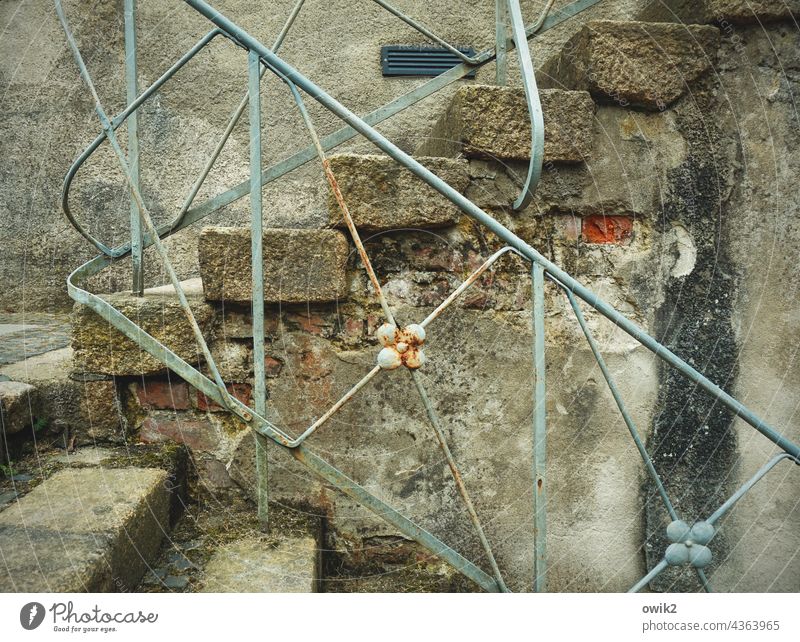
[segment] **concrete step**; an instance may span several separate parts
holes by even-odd
[[[341,154],[330,157],[330,163],[342,194],[357,227],[365,232],[414,228],[440,228],[457,224],[461,215],[460,210],[444,197],[388,156],[374,155]],[[466,162],[450,158],[418,157],[417,160],[461,193],[465,192],[469,184],[469,176]],[[329,192],[328,201],[329,223],[342,229],[345,225],[341,212],[333,194]]]
[[[7,504],[0,514],[0,550],[4,563],[0,571],[0,592],[49,592],[120,591],[133,589],[159,550],[161,542],[176,517],[175,501],[184,491],[186,468],[185,451],[175,448],[164,450],[144,448],[138,454],[164,465],[160,468],[124,464],[138,461],[129,451],[120,452],[86,449],[72,455],[40,455],[41,470],[60,469],[24,495]]]
[[[263,235],[263,269],[264,297],[266,303],[301,303],[337,301],[347,295],[346,263],[350,250],[346,236],[337,230],[307,229],[266,229]],[[199,242],[199,259],[201,276],[206,300],[245,303],[252,301],[251,237],[249,228],[209,227],[202,231]]]
[[[544,66],[539,74],[541,86],[588,90],[598,100],[626,106],[632,105],[662,111],[685,93],[691,84],[712,68],[715,61],[719,40],[719,30],[713,26],[630,21],[613,21],[603,20],[589,22],[570,40],[565,44],[560,55]]]
[[[197,495],[164,544],[159,555],[137,589],[142,592],[314,592],[318,590],[321,572],[322,518],[310,511],[308,505],[298,509],[282,503],[270,504],[270,529],[264,533],[259,523],[255,505],[238,494],[229,495],[223,503],[219,497],[198,487]]]
[[[76,373],[72,348],[62,348],[34,356],[19,362],[0,366],[0,377],[5,377],[19,385],[25,384],[35,389],[35,402],[31,401],[30,410],[26,408],[28,424],[51,435],[62,435],[62,446],[106,443],[123,444],[126,436],[126,423],[122,414],[114,382],[109,378]]]
[[[426,142],[417,150],[418,154],[441,156],[455,156],[462,153],[468,158],[528,160],[530,156],[530,121],[524,91],[520,88],[479,85],[467,85],[457,90],[447,110],[434,127]],[[545,127],[544,161],[565,162],[580,162],[585,160],[591,150],[594,104],[588,92],[549,89],[540,91]]]
[[[300,537],[288,537],[271,546],[264,539],[254,537],[241,539],[221,547],[215,552],[205,567],[205,577],[200,592],[215,593],[315,593],[320,575],[319,554],[319,544],[312,536]]]

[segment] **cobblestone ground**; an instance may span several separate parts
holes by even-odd
[[[0,313],[0,365],[17,362],[42,353],[67,346],[70,340],[70,327],[68,314],[32,313]]]

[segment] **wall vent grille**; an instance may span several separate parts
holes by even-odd
[[[462,60],[453,53],[444,48],[414,45],[389,45],[381,47],[382,76],[437,76],[460,64]],[[471,47],[458,47],[459,51],[471,57],[475,55],[475,50]],[[474,71],[464,77],[475,78]]]

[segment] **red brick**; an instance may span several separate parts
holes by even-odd
[[[136,395],[141,406],[148,409],[185,410],[190,408],[188,384],[184,382],[173,382],[154,380],[136,384]]]
[[[252,397],[252,387],[248,384],[236,383],[225,386],[230,394],[246,405],[250,405]],[[196,401],[198,410],[204,411],[219,412],[223,411],[222,407],[212,400],[207,398],[202,392],[197,391]]]
[[[172,420],[164,420],[148,417],[143,423],[140,429],[139,440],[145,443],[160,443],[168,441],[172,441],[184,444],[194,450],[214,450],[217,446],[216,429],[209,421],[201,420],[188,421]]]
[[[582,225],[582,232],[583,240],[588,243],[606,244],[613,243],[624,243],[629,241],[632,235],[633,229],[633,219],[628,216],[616,216],[593,215],[583,218]]]
[[[283,367],[283,362],[270,356],[265,356],[265,373],[267,377],[277,377],[280,373]]]

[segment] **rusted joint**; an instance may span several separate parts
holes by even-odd
[[[384,347],[379,353],[377,359],[378,365],[385,370],[394,370],[402,365],[412,370],[420,368],[427,360],[422,349],[426,336],[425,330],[421,325],[413,324],[401,329],[392,323],[385,323],[377,331],[377,336],[380,342]]]

